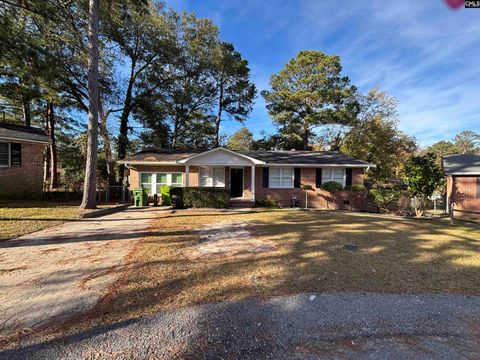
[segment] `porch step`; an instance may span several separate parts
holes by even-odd
[[[229,208],[234,209],[244,209],[251,208],[255,207],[255,203],[250,200],[246,200],[240,199],[238,200],[234,199],[236,200],[231,200],[230,203]]]

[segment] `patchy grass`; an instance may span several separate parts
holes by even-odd
[[[44,229],[48,227],[55,226],[67,221],[77,220],[81,212],[79,208],[80,201],[62,202],[49,202],[30,200],[0,200],[0,241],[6,240]]]
[[[246,213],[185,211],[161,214],[149,237],[140,242],[132,258],[132,269],[111,288],[113,289],[96,311],[94,322],[111,323],[134,318],[163,309],[180,307],[195,304],[253,297],[263,297],[302,292],[361,291],[399,293],[457,293],[480,294],[480,236],[478,229],[462,226],[451,226],[445,221],[407,220],[384,216],[338,212],[265,210]],[[233,256],[211,256],[194,259],[187,257],[192,248],[197,247],[209,224],[244,222],[248,223],[251,236],[274,245],[273,250],[256,253],[239,253]],[[346,244],[358,245],[358,252],[347,251],[342,247]]]

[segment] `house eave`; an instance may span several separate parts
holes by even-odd
[[[265,163],[264,167],[265,166],[272,167],[289,167],[312,168],[322,168],[327,167],[350,168],[368,168],[372,167],[373,168],[377,166],[374,164],[338,164],[334,163],[326,164],[317,164],[287,163]]]
[[[3,141],[22,143],[34,143],[46,145],[50,145],[52,141],[48,140],[43,141],[41,140],[34,140],[17,138],[7,137],[0,137],[0,141],[5,140]]]

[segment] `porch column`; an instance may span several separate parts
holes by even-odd
[[[255,166],[251,166],[251,187],[252,197],[251,201],[254,202],[255,202]]]
[[[189,186],[189,165],[186,165],[186,170],[185,174],[186,172],[185,187],[188,188]]]

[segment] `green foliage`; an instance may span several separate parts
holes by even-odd
[[[415,197],[415,210],[418,217],[423,214],[425,198],[431,196],[444,182],[444,176],[441,169],[435,162],[435,155],[431,153],[419,156],[413,156],[409,158],[405,166],[405,172],[404,183],[406,184],[409,195]]]
[[[367,188],[363,185],[359,184],[355,184],[353,185],[347,186],[346,185],[345,190],[355,192],[366,192],[367,190]]]
[[[415,151],[417,147],[415,139],[407,135],[398,129],[397,108],[397,100],[381,90],[374,88],[365,96],[361,96],[360,100],[361,108],[358,124],[349,131],[341,142],[340,150],[346,154],[371,163],[375,164],[377,168],[371,168],[367,175],[375,182],[380,182],[387,179],[396,178],[402,173],[404,164],[407,157]]]
[[[463,154],[474,153],[479,150],[480,146],[480,134],[474,132],[469,130],[461,132],[454,137],[453,140],[458,153]]]
[[[255,205],[258,207],[277,208],[279,207],[278,201],[277,200],[265,198],[266,199],[256,199],[255,201]]]
[[[370,192],[381,211],[388,211],[390,206],[397,204],[402,194],[400,191],[391,189],[371,189]]]
[[[268,112],[280,129],[280,133],[291,142],[301,143],[301,149],[308,150],[315,134],[313,129],[319,126],[328,124],[347,125],[354,123],[358,112],[358,103],[355,98],[356,88],[350,85],[349,78],[341,75],[342,68],[339,57],[335,55],[327,55],[319,51],[300,51],[295,59],[291,59],[279,73],[271,76],[270,80],[271,90],[261,92],[266,101]]]
[[[331,193],[338,191],[340,191],[343,189],[342,185],[337,182],[333,181],[330,181],[326,182],[321,185],[321,189],[322,189]]]
[[[172,188],[170,192],[175,209],[176,208],[228,208],[230,201],[230,194],[228,189],[218,188],[210,188],[194,187],[192,188]]]
[[[228,149],[236,151],[244,151],[252,149],[253,141],[253,135],[246,127],[242,127],[242,128],[235,132],[228,140],[226,146]]]
[[[161,189],[162,201],[162,205],[164,206],[168,206],[172,205],[171,198],[171,187],[169,186],[162,186]]]

